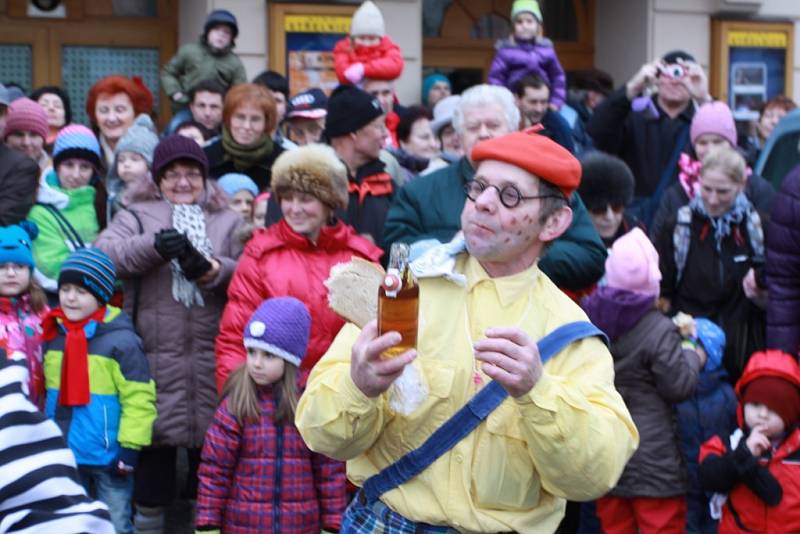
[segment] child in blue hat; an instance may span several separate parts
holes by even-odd
[[[33,276],[35,266],[32,251],[32,243],[38,232],[37,226],[24,220],[20,225],[0,227],[0,348],[4,348],[9,356],[19,357],[16,353],[23,353],[27,364],[29,377],[27,394],[32,403],[40,407],[44,389],[42,365],[42,334],[41,322],[48,310],[45,294]]]
[[[689,473],[689,490],[687,494],[688,511],[687,516],[687,532],[710,534],[717,532],[717,521],[711,518],[709,510],[709,499],[701,486],[698,474],[699,463],[698,458],[701,445],[715,435],[729,436],[737,427],[736,416],[737,399],[733,388],[727,380],[727,373],[722,365],[722,361],[726,340],[725,334],[719,326],[705,318],[694,319],[698,351],[704,351],[707,356],[706,362],[700,373],[694,396],[676,405],[679,443],[686,460]]]

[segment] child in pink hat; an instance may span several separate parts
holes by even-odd
[[[597,501],[597,512],[604,532],[618,532],[623,525],[634,525],[643,531],[680,532],[685,529],[687,508],[688,475],[673,423],[673,404],[693,396],[700,369],[704,363],[704,353],[698,354],[695,341],[684,340],[672,321],[656,309],[655,303],[658,296],[661,276],[656,250],[642,230],[636,228],[613,242],[606,264],[606,284],[584,300],[582,306],[591,320],[609,336],[615,372],[615,385],[625,401],[640,434],[639,448],[627,465],[616,487]]]

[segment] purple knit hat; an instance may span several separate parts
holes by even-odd
[[[5,139],[12,133],[26,131],[31,132],[42,137],[43,139],[47,137],[48,129],[47,114],[40,104],[28,98],[20,98],[15,100],[8,106],[8,110],[4,135]]]
[[[690,134],[691,142],[693,145],[700,136],[709,133],[713,133],[719,135],[729,141],[732,147],[736,147],[737,143],[737,132],[733,116],[729,107],[723,102],[715,101],[700,106],[695,113],[691,125]]]
[[[177,134],[172,134],[162,139],[156,147],[153,155],[152,174],[158,184],[163,173],[170,164],[178,160],[189,160],[195,162],[201,167],[204,178],[207,178],[209,170],[209,163],[204,151],[194,140]]]
[[[310,333],[311,317],[305,305],[295,297],[278,297],[265,300],[254,312],[244,330],[244,347],[249,348],[258,348],[283,359],[292,364],[299,367],[307,350]]]

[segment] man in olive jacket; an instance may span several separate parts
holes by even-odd
[[[474,177],[475,170],[469,155],[476,142],[497,137],[516,130],[520,117],[513,95],[506,89],[498,86],[478,85],[465,91],[453,117],[453,125],[460,136],[466,155],[449,166],[411,181],[398,191],[387,215],[384,229],[383,248],[388,251],[393,242],[414,243],[428,238],[448,243],[460,229],[460,215],[467,197],[463,186]],[[539,266],[559,288],[578,292],[593,285],[603,274],[606,250],[595,229],[584,205],[577,194],[573,194],[570,203],[573,214],[573,221],[565,233],[550,245]]]

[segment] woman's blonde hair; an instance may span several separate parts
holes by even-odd
[[[261,411],[258,398],[258,385],[249,374],[245,362],[230,374],[224,385],[222,397],[228,399],[228,410],[241,425],[247,422],[257,422],[261,415]],[[275,424],[293,423],[299,397],[297,383],[297,368],[286,361],[284,368],[284,375],[272,386],[277,406],[274,419]]]
[[[716,170],[727,176],[736,184],[744,184],[746,177],[746,164],[744,158],[734,148],[727,146],[723,146],[713,149],[703,158],[701,169],[701,175],[709,170]]]

